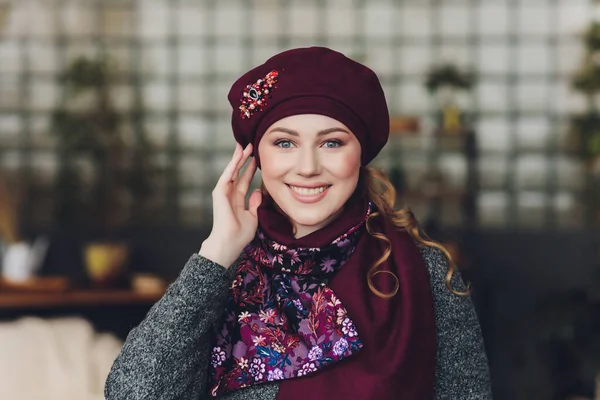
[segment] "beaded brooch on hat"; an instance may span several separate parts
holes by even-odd
[[[275,84],[277,83],[279,73],[276,71],[271,71],[263,79],[258,79],[255,83],[247,85],[243,93],[242,104],[239,108],[241,112],[242,119],[250,118],[256,111],[261,111],[266,104],[266,101],[270,96],[271,91],[276,88]]]

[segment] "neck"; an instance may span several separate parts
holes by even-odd
[[[328,225],[338,217],[343,211],[344,207],[337,211],[323,221],[317,224],[308,226],[295,223],[295,221],[291,221],[294,228],[293,227],[295,233],[294,236],[295,239],[298,239],[308,235],[318,230],[323,228]]]

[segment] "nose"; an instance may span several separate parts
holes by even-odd
[[[299,151],[299,156],[297,162],[297,173],[302,176],[307,177],[314,176],[320,174],[321,166],[317,149],[306,147]]]

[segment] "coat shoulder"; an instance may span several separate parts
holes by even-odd
[[[442,290],[449,291],[446,283],[446,279],[450,270],[450,262],[442,250],[432,246],[421,246],[419,249],[429,275],[430,281],[434,295]],[[450,283],[452,289],[459,292],[465,292],[467,288],[458,269],[454,267]]]

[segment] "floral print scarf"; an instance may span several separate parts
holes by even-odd
[[[365,222],[373,206],[369,203],[365,214],[363,207],[362,217],[344,233],[325,245],[318,247],[290,247],[270,239],[260,227],[254,239],[244,250],[244,256],[238,266],[226,307],[222,323],[212,350],[212,356],[209,368],[209,392],[213,397],[249,386],[266,382],[306,376],[346,358],[360,350],[363,346],[353,322],[345,308],[328,285],[329,280],[350,258],[364,229]]]

